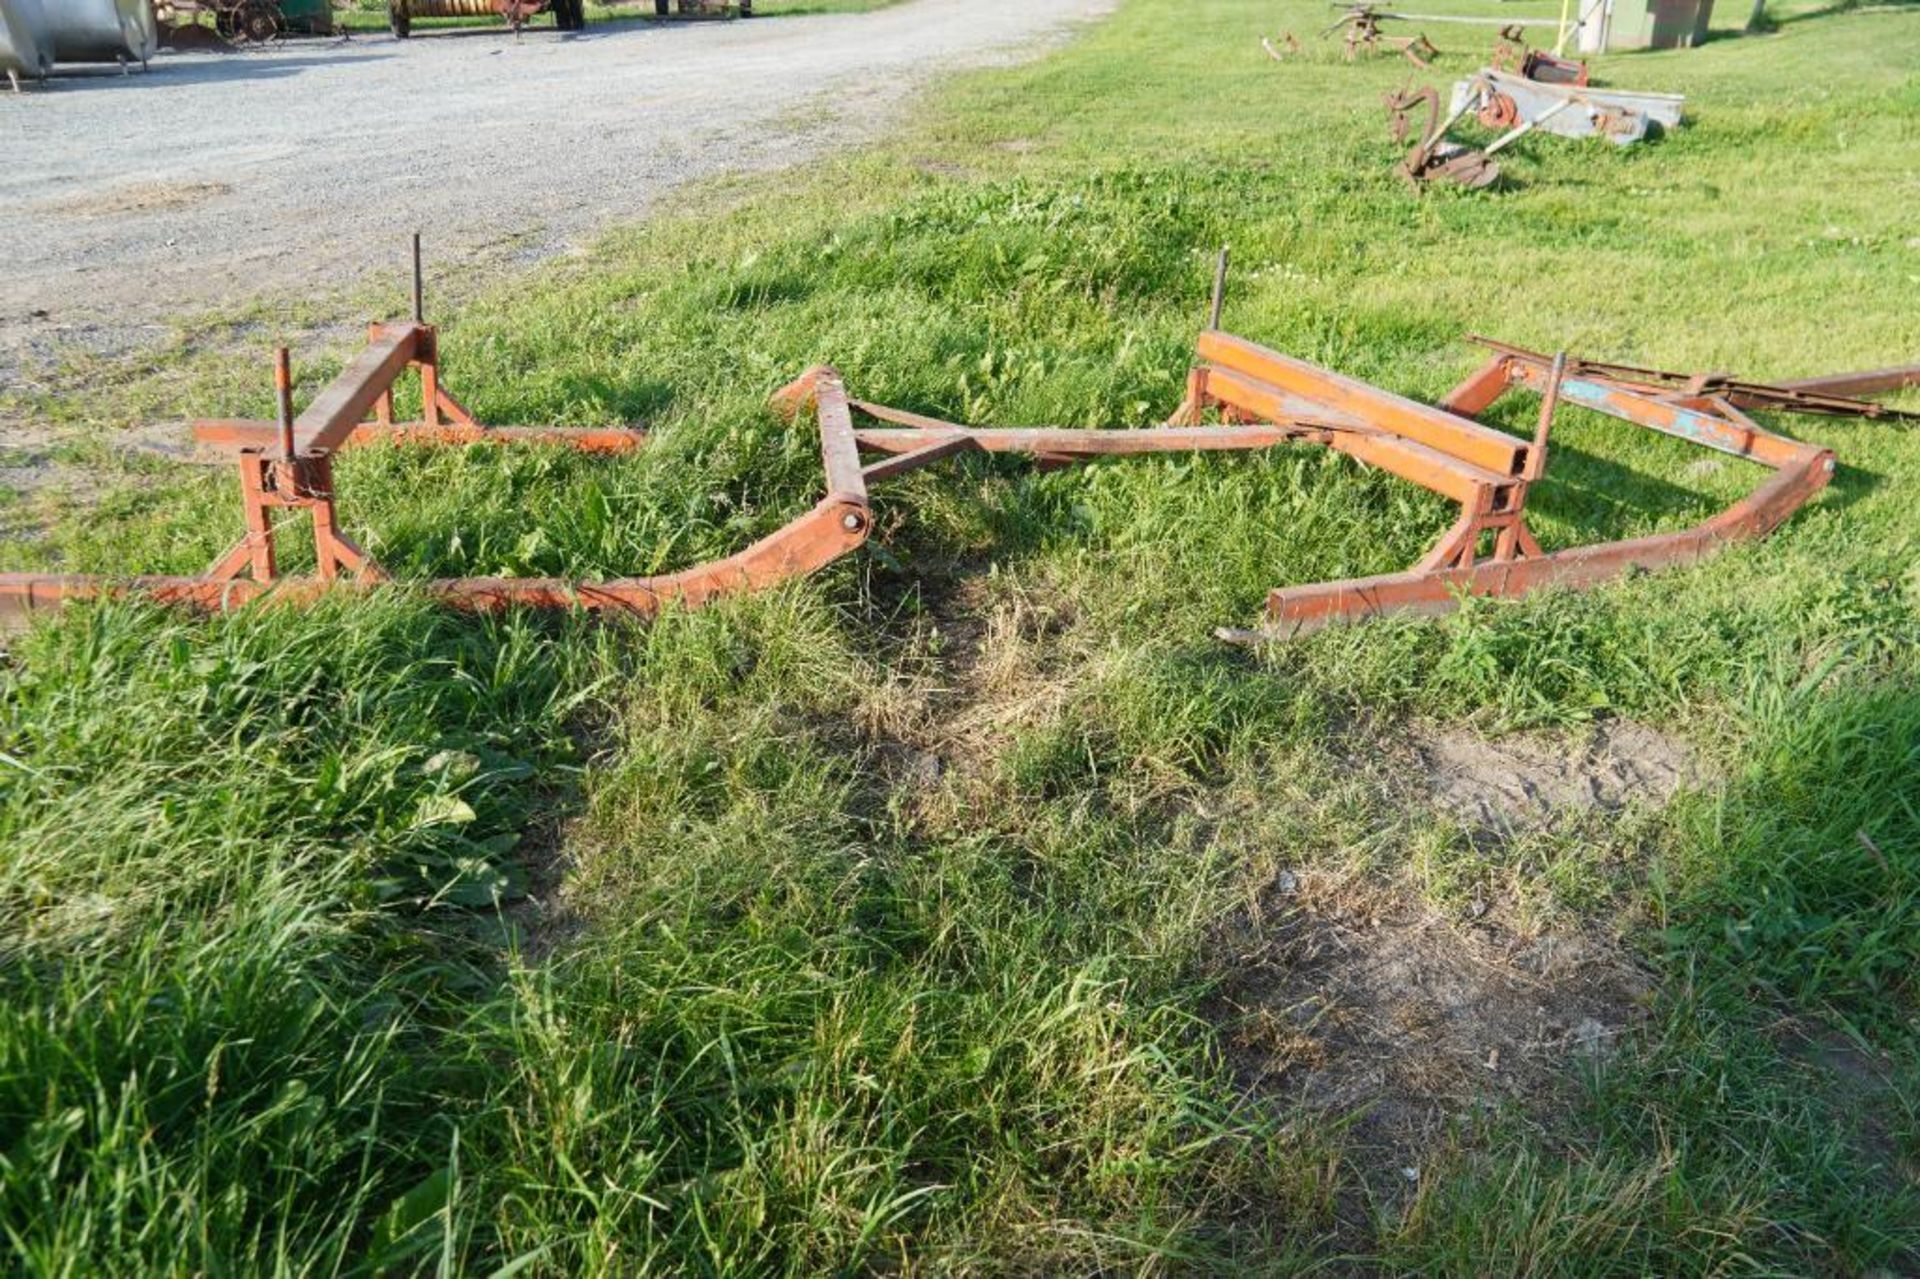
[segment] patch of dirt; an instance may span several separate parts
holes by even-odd
[[[60,441],[53,433],[37,427],[0,422],[0,490],[16,495],[27,495],[50,489],[70,486],[85,475],[81,470],[57,459],[55,453]]]
[[[53,487],[61,486],[74,477],[74,473],[53,463],[38,459],[25,460],[16,465],[14,459],[0,460],[0,491],[22,495]]]
[[[1686,744],[1643,724],[1618,719],[1593,725],[1583,736],[1521,735],[1492,740],[1458,728],[1416,728],[1412,746],[1431,800],[1477,830],[1506,831],[1521,826],[1550,824],[1556,813],[1569,810],[1617,811],[1630,805],[1659,806],[1681,789],[1703,781],[1706,773]]]
[[[1451,1124],[1509,1104],[1542,1121],[1567,1103],[1582,1064],[1605,1058],[1642,1019],[1651,984],[1647,975],[1610,941],[1584,933],[1521,936],[1494,925],[1460,928],[1403,891],[1318,872],[1283,872],[1235,944],[1243,952],[1229,965],[1240,974],[1222,994],[1219,1015],[1235,1074],[1246,1089],[1335,1118],[1356,1115],[1349,1150],[1376,1197],[1410,1189],[1424,1158]]]
[[[1345,1147],[1376,1205],[1393,1202],[1417,1188],[1419,1170],[1455,1137],[1497,1110],[1549,1128],[1576,1097],[1581,1070],[1608,1056],[1643,1022],[1653,989],[1652,977],[1613,938],[1575,924],[1544,926],[1481,903],[1471,924],[1447,917],[1406,886],[1365,875],[1283,869],[1247,920],[1224,940],[1221,968],[1234,974],[1215,1009],[1236,1075],[1248,1092],[1337,1120],[1353,1117]],[[1458,819],[1472,838],[1502,840],[1570,820],[1663,804],[1682,788],[1706,780],[1705,768],[1684,743],[1644,724],[1616,719],[1569,733],[1519,734],[1493,740],[1457,726],[1350,725],[1349,769],[1380,803],[1413,816],[1437,809]]]
[[[136,183],[117,187],[100,194],[45,202],[37,206],[40,211],[74,217],[101,217],[185,209],[230,193],[231,186],[222,181],[161,182]]]
[[[1412,889],[1377,878],[1302,869],[1282,872],[1251,914],[1222,936],[1216,969],[1233,974],[1211,1010],[1237,1079],[1249,1095],[1349,1124],[1342,1145],[1378,1205],[1405,1196],[1456,1131],[1497,1111],[1549,1126],[1575,1100],[1582,1068],[1606,1057],[1644,1021],[1652,978],[1612,938],[1576,927],[1533,928],[1492,909],[1463,924],[1430,907]],[[897,674],[867,702],[860,726],[872,773],[890,797],[902,793],[928,820],[977,820],[980,782],[1021,728],[1048,720],[1080,684],[1079,664],[1098,659],[1059,641],[1072,622],[1071,603],[1035,585],[974,572],[941,573],[921,565],[915,613],[889,666]],[[1568,735],[1518,735],[1495,741],[1455,728],[1369,724],[1350,725],[1351,767],[1340,770],[1392,809],[1454,812],[1471,828],[1502,835],[1572,815],[1660,804],[1702,772],[1685,745],[1644,725],[1615,720]]]

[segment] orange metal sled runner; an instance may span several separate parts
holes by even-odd
[[[821,447],[825,493],[809,511],[735,555],[673,573],[588,583],[538,578],[459,578],[410,583],[409,587],[466,610],[518,606],[654,613],[667,606],[693,607],[813,572],[861,546],[872,533],[871,485],[968,453],[1013,453],[1056,465],[1143,454],[1262,449],[1303,442],[1331,448],[1455,501],[1460,515],[1423,560],[1408,572],[1275,589],[1267,601],[1264,629],[1220,631],[1224,639],[1255,642],[1385,613],[1441,614],[1469,595],[1513,597],[1547,585],[1585,586],[1623,572],[1695,560],[1729,541],[1766,536],[1828,483],[1836,463],[1831,451],[1768,431],[1746,414],[1749,409],[1907,417],[1857,396],[1920,383],[1920,366],[1773,385],[1584,362],[1493,343],[1489,361],[1438,405],[1427,405],[1239,338],[1219,329],[1216,321],[1200,335],[1186,399],[1167,425],[1143,429],[977,428],[855,399],[832,368],[812,368],[773,398],[791,419],[811,411]],[[130,578],[30,573],[0,575],[0,612],[28,612],[78,598],[133,592],[202,609],[227,609],[264,597],[299,603],[328,590],[380,586],[388,575],[340,529],[331,458],[338,450],[377,439],[429,445],[541,442],[596,452],[626,452],[644,441],[641,431],[484,427],[442,384],[435,329],[418,321],[375,325],[367,349],[295,418],[284,351],[275,370],[281,409],[277,422],[202,421],[193,426],[199,441],[235,452],[246,512],[246,533],[204,575]],[[1572,404],[1757,463],[1774,473],[1740,503],[1687,531],[1545,553],[1526,525],[1526,497],[1545,471],[1552,421],[1561,404]],[[314,525],[318,575],[288,579],[277,572],[271,515],[288,509],[307,512]],[[1519,387],[1537,392],[1541,402],[1532,438],[1519,438],[1473,420],[1499,397]],[[421,377],[422,420],[393,421],[393,385],[411,369]]]

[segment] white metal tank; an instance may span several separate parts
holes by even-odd
[[[6,75],[17,91],[20,78],[44,79],[51,69],[53,61],[52,45],[48,35],[41,0],[0,0],[0,74]]]
[[[158,34],[150,0],[41,0],[55,62],[147,62],[158,49]]]

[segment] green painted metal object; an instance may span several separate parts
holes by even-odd
[[[287,33],[313,34],[331,34],[337,29],[332,0],[279,0],[279,7]]]
[[[1606,46],[1610,49],[1666,49],[1697,46],[1706,40],[1713,7],[1713,0],[1611,0]]]

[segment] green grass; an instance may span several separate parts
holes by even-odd
[[[72,609],[9,648],[0,717],[0,1238],[24,1271],[707,1273],[1397,1270],[1437,1273],[1905,1273],[1920,1263],[1920,1060],[1914,973],[1920,914],[1920,585],[1911,499],[1920,441],[1894,426],[1796,418],[1780,425],[1839,450],[1836,484],[1767,543],[1601,589],[1327,633],[1251,656],[1216,645],[1210,627],[1251,621],[1270,586],[1405,566],[1447,523],[1443,505],[1323,453],[1143,462],[1051,473],[978,460],[886,488],[878,545],[802,584],[652,624],[446,617],[403,597],[195,621],[131,603]],[[1539,137],[1513,148],[1510,190],[1405,192],[1376,105],[1405,64],[1269,63],[1257,36],[1325,21],[1312,4],[1136,0],[1042,63],[953,80],[896,141],[812,172],[711,192],[699,214],[611,235],[592,259],[500,285],[469,279],[443,340],[451,384],[490,421],[651,424],[653,446],[617,463],[527,452],[352,453],[340,465],[347,520],[398,574],[647,572],[735,549],[814,499],[815,450],[763,407],[766,393],[810,362],[832,359],[865,396],[985,423],[1144,424],[1177,400],[1215,246],[1234,246],[1229,328],[1408,393],[1435,397],[1473,365],[1464,331],[1607,358],[1785,376],[1911,360],[1920,349],[1920,250],[1911,213],[1920,161],[1915,12],[1807,15],[1773,36],[1603,61],[1613,83],[1689,93],[1690,128],[1621,152]],[[1423,1154],[1417,1192],[1385,1193],[1349,1125],[1234,1081],[1216,993],[1238,973],[1234,936],[1283,867],[1355,871],[1462,916],[1483,896],[1506,918],[1612,937],[1655,975],[1648,1023],[1552,1111],[1466,1118]],[[1373,729],[1420,719],[1548,730],[1623,715],[1687,740],[1715,774],[1662,810],[1490,845],[1353,777]],[[115,482],[85,514],[44,495],[11,504],[7,565],[192,572],[235,532],[228,478],[114,455],[93,442],[68,453]],[[1569,414],[1536,505],[1550,546],[1685,525],[1743,491],[1757,473]],[[115,365],[77,356],[25,410],[78,436],[161,415],[265,416],[269,396],[226,332],[188,324],[176,351]],[[1482,34],[1436,26],[1450,76]],[[348,354],[302,352],[303,395]]]

